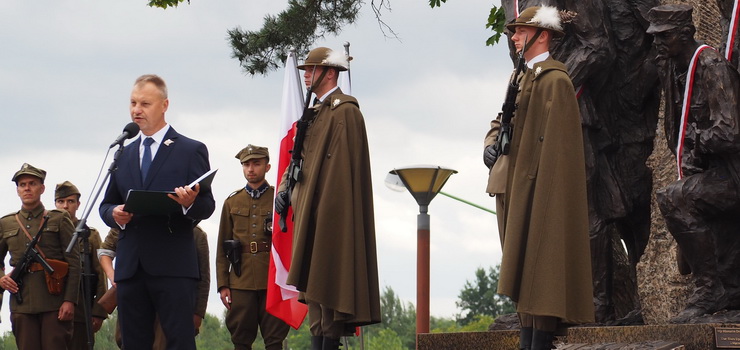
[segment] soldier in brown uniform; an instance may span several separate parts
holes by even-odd
[[[103,320],[107,318],[106,312],[97,302],[105,293],[107,289],[107,285],[105,281],[105,276],[95,255],[101,244],[101,240],[99,232],[94,228],[89,228],[89,261],[91,265],[91,295],[93,298],[88,308],[90,312],[91,320],[92,332],[95,333],[101,328]],[[57,209],[66,211],[69,213],[75,228],[80,220],[75,216],[80,204],[80,193],[77,187],[68,181],[56,185],[55,192],[55,205]],[[72,338],[68,346],[69,349],[84,349],[89,348],[88,344],[87,329],[85,318],[85,311],[82,302],[84,297],[82,275],[80,286],[79,300],[76,304],[74,320],[74,330]],[[82,252],[82,240],[80,240],[80,252]],[[93,336],[90,340],[93,345],[95,340]]]
[[[16,295],[12,295],[10,302],[12,329],[19,349],[67,349],[67,344],[72,335],[75,304],[78,300],[80,276],[78,247],[74,247],[68,254],[65,251],[71,240],[75,229],[68,212],[57,210],[46,211],[41,201],[41,196],[45,189],[44,180],[47,173],[26,163],[13,176],[22,205],[19,211],[0,218],[0,261],[4,260],[6,253],[10,252],[10,266],[16,266],[26,250],[26,245],[42,226],[44,218],[48,216],[46,226],[36,247],[39,253],[48,261],[52,259],[63,261],[69,265],[65,282],[60,294],[52,295],[47,286],[45,271],[38,262],[32,263],[22,278],[22,287],[20,291],[23,300],[21,304]],[[3,269],[0,273],[0,287],[12,293],[19,292],[18,284]]]
[[[578,105],[573,86],[564,64],[552,58],[549,51],[552,38],[564,36],[559,11],[553,7],[528,7],[520,17],[506,27],[513,32],[511,39],[526,62],[527,70],[519,77],[520,85],[516,96],[517,108],[511,122],[513,129],[509,154],[484,158],[491,167],[487,192],[496,196],[500,240],[503,251],[498,292],[508,296],[516,303],[521,326],[520,349],[532,350],[551,349],[555,330],[562,325],[594,322],[594,312],[588,224],[588,212],[583,139]],[[499,131],[499,123],[495,123],[485,139],[485,146],[493,144]]]
[[[348,59],[345,54],[325,47],[312,49],[299,69],[304,70],[304,81],[320,102],[312,107],[316,113],[307,128],[302,155],[303,163],[301,175],[291,192],[285,177],[281,183],[275,201],[276,212],[283,213],[291,202],[294,214],[293,251],[287,283],[294,286],[302,293],[300,299],[307,302],[313,349],[336,350],[340,346],[339,338],[353,331],[355,327],[381,322],[371,174],[367,134],[357,98],[344,94],[337,84],[338,73],[347,69]]]
[[[199,332],[199,330],[206,313],[208,294],[210,287],[209,249],[206,234],[199,226],[195,226],[193,230],[195,243],[197,251],[200,274],[200,280],[198,281],[196,307],[193,317],[196,336]],[[107,235],[97,252],[101,267],[107,276],[111,284],[115,287],[114,276],[113,259],[115,258],[119,232],[119,230],[112,228]],[[154,342],[152,350],[166,350],[166,338],[157,318],[154,325],[155,329]],[[116,333],[116,342],[120,348],[122,344],[120,332],[120,324],[117,324]]]
[[[225,322],[236,350],[251,349],[259,327],[267,350],[282,349],[282,343],[289,330],[289,326],[278,318],[266,312],[265,308],[268,271],[270,255],[274,187],[269,185],[265,179],[265,175],[270,169],[268,148],[249,145],[236,154],[236,158],[240,160],[247,185],[234,192],[224,201],[219,230],[216,264],[218,290],[222,302],[227,309]]]

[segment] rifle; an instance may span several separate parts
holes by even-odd
[[[523,55],[524,53],[524,48],[519,52],[517,64],[513,75],[510,80],[502,110],[499,114],[500,120],[500,129],[493,147],[496,152],[500,155],[508,155],[510,148],[510,142],[512,135],[511,119],[513,118],[516,108],[517,110],[516,99],[519,88],[519,75],[524,70],[525,62]]]
[[[26,249],[23,255],[16,264],[9,277],[14,280],[18,287],[18,291],[14,294],[19,305],[23,303],[22,291],[23,283],[23,276],[27,273],[30,266],[33,262],[37,262],[43,266],[43,268],[51,274],[54,270],[46,261],[36,249],[36,246],[41,237],[42,232],[46,229],[49,217],[48,215],[43,217],[43,223],[38,232],[34,237],[27,245]]]
[[[309,106],[312,89],[309,88],[306,95],[303,113],[301,117],[296,123],[296,134],[293,147],[291,151],[291,162],[286,170],[287,176],[287,194],[288,202],[282,212],[277,212],[280,216],[279,225],[282,232],[287,232],[286,218],[289,212],[291,193],[296,183],[300,181],[302,173],[301,170],[303,160],[301,156],[306,132],[309,125],[315,115],[316,111]]]

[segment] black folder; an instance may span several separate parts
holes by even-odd
[[[168,194],[174,194],[174,191],[163,191],[133,190],[133,189],[128,192],[124,207],[124,211],[136,214],[153,215],[165,215],[182,211],[182,206],[174,200],[169,198]],[[219,169],[211,169],[187,186],[192,187],[196,184],[200,183],[200,192],[210,188],[216,172]]]

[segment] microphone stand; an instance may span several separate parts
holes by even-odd
[[[83,269],[82,278],[83,306],[87,337],[89,350],[93,350],[93,336],[91,320],[91,310],[93,302],[91,281],[92,283],[93,272],[91,268],[90,247],[89,239],[90,235],[90,230],[86,223],[92,209],[109,177],[117,168],[117,161],[123,150],[123,139],[113,156],[113,160],[103,180],[95,193],[94,197],[88,204],[87,209],[83,214],[78,223],[74,234],[66,250],[69,254],[77,243],[82,241],[82,249],[80,253]]]

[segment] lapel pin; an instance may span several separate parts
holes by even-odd
[[[168,139],[163,142],[165,146],[169,146],[174,143],[174,141],[170,139]]]

